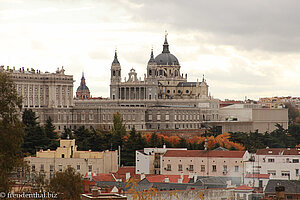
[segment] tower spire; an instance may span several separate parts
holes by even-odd
[[[113,64],[120,64],[117,57],[117,49],[115,49],[115,54],[113,62]]]
[[[153,51],[153,46],[151,49],[150,60],[149,59],[148,63],[154,63],[155,61]]]
[[[169,45],[167,40],[167,36],[168,34],[166,30],[165,32],[165,40],[163,45],[163,49],[162,53],[170,53],[169,49]]]

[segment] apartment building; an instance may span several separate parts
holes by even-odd
[[[167,148],[165,144],[163,147],[164,148],[145,148],[142,150],[140,150],[136,151],[136,174],[161,174],[161,169],[162,159],[161,159],[163,155],[164,154],[169,150],[177,151],[182,150],[188,150],[185,148]]]
[[[267,148],[263,149],[258,149],[256,153],[253,157],[254,161],[245,163],[246,168],[248,173],[257,174],[271,174],[270,179],[291,180],[299,180],[300,172],[300,163],[299,165],[300,157],[300,148]]]
[[[193,173],[199,176],[215,176],[238,177],[242,177],[244,173],[244,162],[250,159],[250,154],[246,151],[236,151],[198,150],[181,150],[177,151],[171,150],[167,150],[165,154],[162,157],[162,164],[161,166],[162,174],[167,175],[172,174],[176,175],[177,174],[189,175],[187,174]]]

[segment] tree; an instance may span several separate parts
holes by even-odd
[[[12,172],[24,164],[23,159],[21,147],[23,141],[24,133],[23,124],[19,120],[19,114],[21,110],[21,97],[18,96],[16,90],[15,85],[5,72],[0,71],[0,135],[0,191],[7,193],[10,189],[11,185],[10,179],[9,177]]]
[[[55,131],[55,127],[52,123],[52,120],[50,116],[46,121],[46,123],[44,127],[45,132],[46,136],[47,137],[49,141],[48,142],[48,148],[51,149],[55,149],[59,146],[58,141],[57,142],[58,137],[57,133]]]
[[[39,118],[35,116],[37,115],[36,114],[33,110],[32,112],[32,109],[25,109],[22,116],[22,121],[24,125],[28,127],[30,126],[34,126],[38,124],[36,120]]]
[[[121,163],[125,165],[126,166],[135,166],[135,156],[136,150],[142,150],[145,146],[146,148],[146,142],[145,138],[142,137],[140,133],[136,133],[136,132],[135,128],[132,128],[129,134],[128,140],[124,142],[123,148],[121,152]]]
[[[64,132],[61,134],[61,139],[65,139],[69,138],[70,139],[74,139],[75,135],[74,137],[73,132],[72,130],[68,128],[64,128]]]
[[[75,137],[77,146],[78,146],[78,150],[81,150],[86,151],[91,149],[90,140],[91,134],[89,130],[84,128],[84,126],[79,127],[76,131],[75,129],[74,133]]]
[[[158,137],[156,133],[154,133],[156,132],[152,133],[150,138],[149,145],[151,147],[160,147],[161,146],[161,142]]]
[[[46,135],[44,129],[38,124],[36,115],[35,114],[31,109],[25,109],[22,116],[23,123],[25,126],[25,134],[23,146],[23,153],[33,155],[37,152],[35,151],[41,149],[46,149],[48,148],[49,140]]]
[[[118,149],[118,146],[120,146],[122,147],[123,142],[123,138],[126,134],[126,129],[123,123],[123,120],[120,114],[120,113],[116,112],[118,113],[113,114],[113,120],[112,137],[112,141],[111,141],[113,149]]]
[[[299,110],[290,103],[286,103],[285,106],[287,109],[288,107],[288,114],[289,124],[292,124],[296,122],[297,118],[299,118],[300,114],[299,115]]]
[[[81,193],[83,192],[82,177],[79,172],[75,172],[75,169],[71,167],[68,167],[65,171],[61,172],[56,172],[53,178],[51,179],[49,188],[50,190],[59,194],[59,198],[62,199],[79,200],[80,198]]]

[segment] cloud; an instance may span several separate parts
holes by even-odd
[[[142,7],[134,8],[130,7],[134,16],[134,19],[141,22],[150,22],[158,24],[167,24],[179,32],[192,30],[191,31],[211,34],[210,42],[235,46],[243,49],[262,49],[270,51],[297,51],[300,44],[300,28],[298,25],[298,20],[300,17],[298,10],[300,2],[295,0],[286,1],[274,0],[267,0],[263,1],[259,0],[244,1],[232,0],[226,0],[222,1],[216,0],[207,1],[201,0],[191,0],[187,1],[175,0],[168,0],[164,1],[155,0],[151,1],[144,1]]]

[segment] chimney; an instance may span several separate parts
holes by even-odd
[[[276,193],[276,197],[278,200],[282,200],[285,199],[285,187],[280,185],[279,184],[278,182],[277,185],[275,188]]]
[[[207,151],[208,149],[208,145],[207,138],[205,138],[204,148],[206,148],[203,150]]]
[[[99,196],[99,192],[98,189],[94,188],[93,190],[92,188],[92,197],[98,197]]]
[[[164,180],[164,182],[169,183],[170,182],[169,177],[166,176]]]
[[[131,176],[130,177],[130,172],[126,172],[126,181],[128,181],[129,180]]]
[[[193,173],[191,172],[189,172],[189,176],[188,177],[189,179],[193,178]]]
[[[197,175],[195,171],[194,174],[193,178],[194,184],[197,180]]]
[[[166,149],[166,144],[165,145],[164,143],[163,148]]]
[[[183,180],[180,176],[178,179],[178,183],[182,183],[183,181]]]

